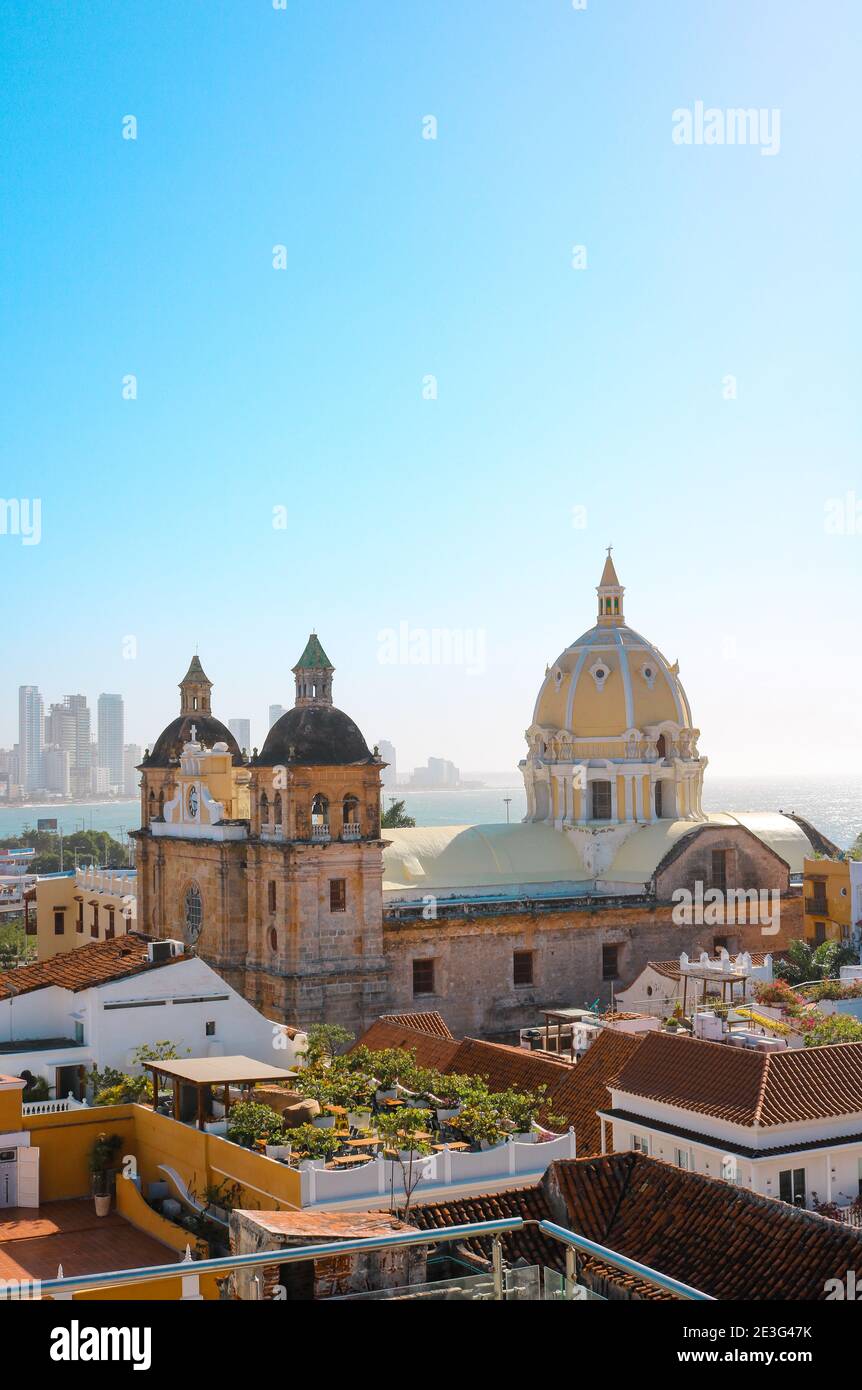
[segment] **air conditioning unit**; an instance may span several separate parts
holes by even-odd
[[[179,957],[185,954],[185,946],[183,942],[175,939],[167,939],[148,943],[148,960],[153,963],[162,963],[171,959]]]

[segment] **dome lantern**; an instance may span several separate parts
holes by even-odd
[[[296,683],[295,706],[317,705],[332,705],[332,679],[335,669],[325,652],[316,634],[312,631],[302,655],[293,670]]]
[[[598,623],[603,626],[620,625],[624,623],[623,601],[624,588],[620,583],[611,556],[612,546],[607,547],[607,557],[597,591],[598,597]]]

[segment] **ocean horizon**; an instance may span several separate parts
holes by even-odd
[[[796,776],[730,777],[706,775],[702,803],[707,812],[786,811],[802,815],[842,850],[850,847],[862,829],[862,776],[850,775],[825,779]],[[384,791],[386,805],[394,796],[405,801],[407,814],[414,817],[418,826],[436,826],[504,823],[508,817],[513,823],[521,820],[527,811],[524,788],[513,780],[511,785],[496,785],[464,790],[396,788]],[[0,808],[0,839],[36,829],[37,818],[56,818],[64,835],[83,830],[106,830],[119,840],[140,825],[138,798],[125,800],[37,805]]]

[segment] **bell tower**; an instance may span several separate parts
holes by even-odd
[[[335,669],[325,652],[316,634],[312,632],[297,664],[293,669],[296,685],[295,706],[332,705],[332,680]]]

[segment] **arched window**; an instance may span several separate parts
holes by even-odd
[[[260,816],[262,825],[269,825],[269,800],[265,790],[260,797]]]
[[[150,820],[154,819],[156,815],[156,800],[154,791],[150,789],[148,801],[148,815]]]
[[[283,822],[282,798],[280,792],[277,792],[274,799],[273,808],[274,825],[281,826]]]
[[[343,801],[342,812],[342,820],[345,825],[356,825],[359,821],[359,812],[360,804],[358,798],[353,795],[346,795]]]
[[[666,758],[667,754],[667,742],[664,734],[662,732],[657,739],[657,752],[660,759]]]
[[[317,793],[313,799],[311,809],[311,816],[312,830],[326,828],[329,824],[329,803],[327,798],[321,793]]]
[[[158,814],[160,818],[163,818],[164,810],[164,790],[160,790],[158,800]]]

